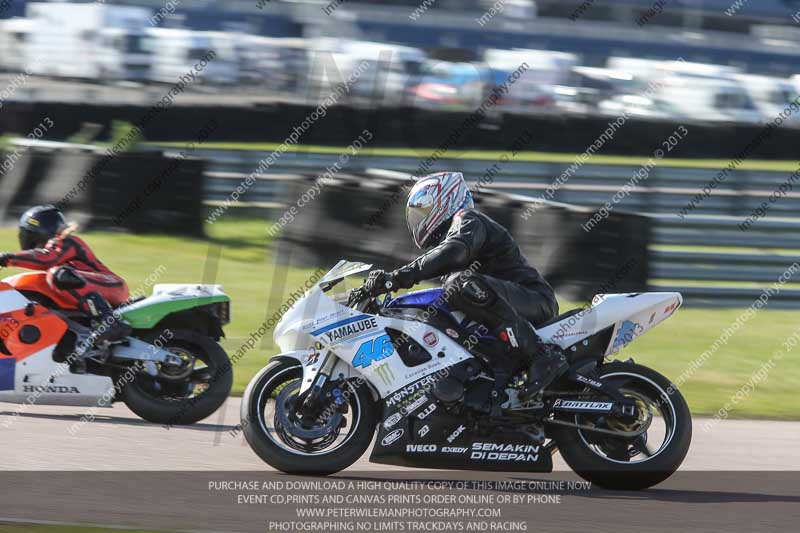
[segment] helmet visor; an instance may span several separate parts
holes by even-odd
[[[425,205],[415,205],[410,201],[406,208],[406,217],[408,228],[416,245],[421,248],[423,247],[423,242],[429,234],[424,227],[430,215],[433,208],[433,204]]]

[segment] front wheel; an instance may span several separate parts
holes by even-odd
[[[242,430],[250,446],[261,459],[278,470],[294,474],[329,475],[349,467],[363,455],[372,440],[377,422],[376,404],[365,382],[343,382],[330,387],[323,395],[327,401],[321,401],[319,406],[310,410],[303,406],[304,397],[299,394],[303,373],[302,366],[297,360],[276,356],[250,383],[245,391],[241,406]]]
[[[634,437],[619,437],[582,429],[554,426],[551,433],[564,460],[581,477],[602,487],[623,490],[639,490],[653,486],[665,480],[677,470],[687,454],[691,442],[692,428],[691,414],[682,395],[670,381],[662,375],[644,366],[628,362],[614,362],[600,368],[597,378],[621,392],[625,396],[634,400],[637,406],[637,416],[624,418],[605,415],[559,415],[559,421],[617,431],[640,433]]]

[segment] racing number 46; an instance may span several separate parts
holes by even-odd
[[[360,367],[365,368],[371,365],[372,362],[381,360],[389,356],[394,352],[394,348],[388,335],[381,335],[383,336],[368,340],[359,347],[352,363],[354,367]]]

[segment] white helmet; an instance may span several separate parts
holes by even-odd
[[[461,172],[440,172],[420,178],[410,191],[406,207],[406,219],[409,230],[415,243],[419,248],[424,249],[434,244],[437,239],[431,239],[440,229],[447,229],[443,225],[450,222],[453,216],[461,209],[473,207],[472,196]]]

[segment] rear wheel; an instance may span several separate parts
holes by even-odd
[[[221,346],[212,339],[195,331],[180,329],[167,329],[152,332],[141,340],[156,344],[179,356],[184,361],[181,366],[158,365],[159,376],[152,376],[138,372],[132,381],[118,378],[118,382],[128,382],[122,390],[122,399],[131,410],[143,419],[156,423],[170,425],[181,425],[192,424],[210,416],[225,402],[232,387],[233,377],[230,360]]]
[[[603,415],[559,415],[558,420],[607,430],[641,433],[634,437],[620,437],[582,429],[554,426],[551,433],[563,458],[573,470],[585,479],[605,488],[625,490],[639,490],[655,485],[665,480],[677,470],[687,453],[691,442],[692,426],[691,415],[683,396],[669,380],[657,372],[637,364],[625,362],[615,362],[601,367],[598,379],[619,390],[627,397],[633,399],[637,406],[637,417],[622,417]]]
[[[333,402],[321,402],[321,408],[307,413],[302,406],[304,398],[299,393],[303,372],[302,366],[296,359],[276,357],[251,381],[246,390],[241,405],[242,428],[247,441],[258,456],[276,469],[289,473],[323,475],[335,473],[349,467],[363,455],[372,440],[377,422],[377,412],[374,400],[366,384],[342,383],[330,391]]]

